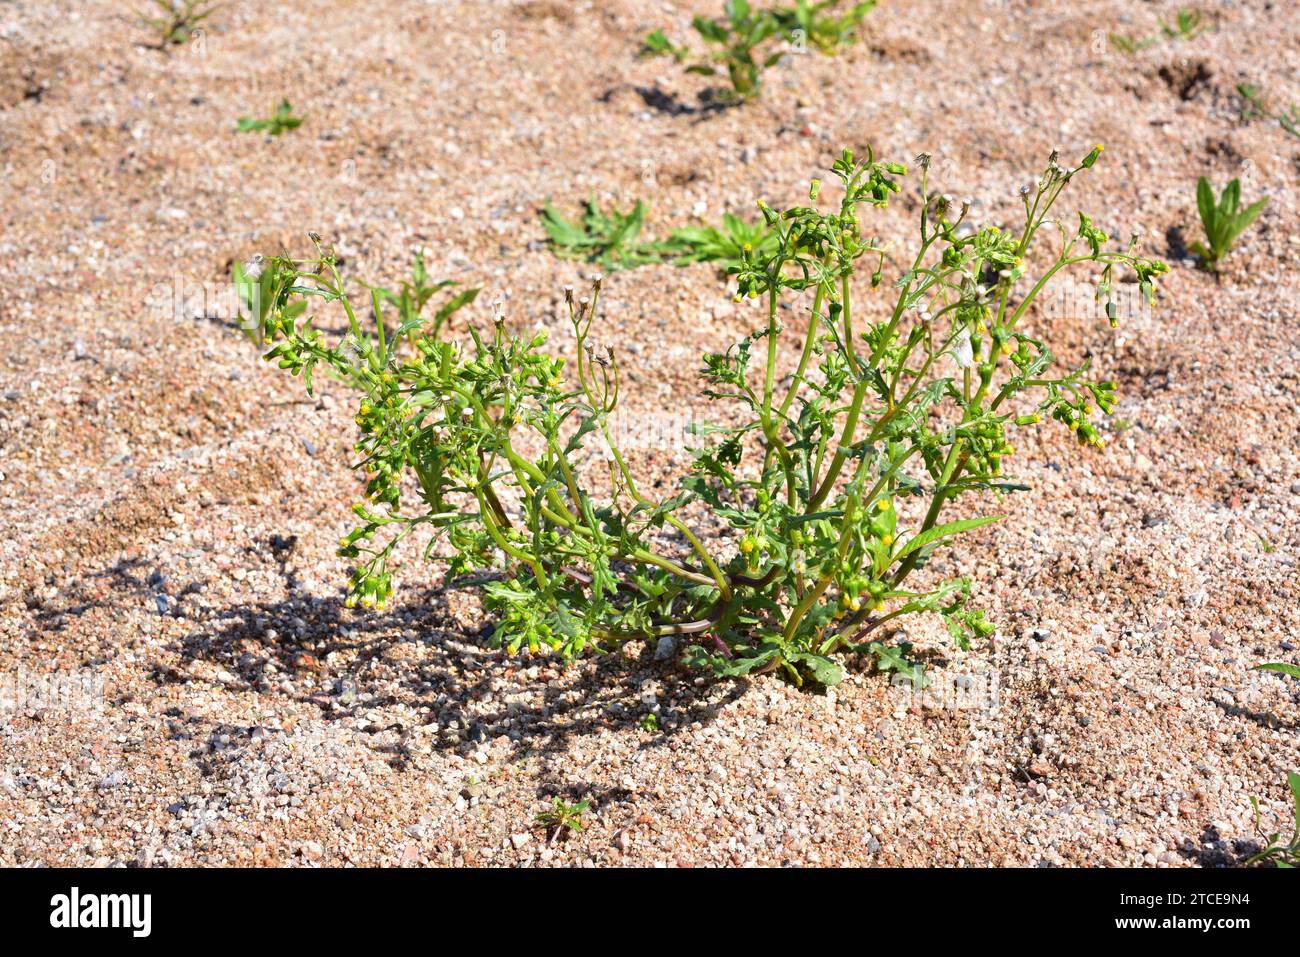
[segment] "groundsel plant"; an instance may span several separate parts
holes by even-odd
[[[237,128],[239,132],[265,132],[270,136],[278,136],[285,132],[298,128],[304,121],[304,117],[294,115],[292,105],[288,99],[282,99],[270,117],[260,118],[246,115],[239,118]]]
[[[876,0],[850,3],[846,8],[843,0],[824,0],[814,3],[798,0],[794,8],[757,8],[747,0],[727,0],[720,20],[696,15],[691,24],[708,49],[685,68],[688,72],[710,77],[726,76],[732,88],[722,91],[722,99],[741,101],[758,95],[761,90],[763,72],[780,62],[787,50],[772,48],[777,41],[786,41],[796,52],[805,52],[810,44],[822,53],[830,55],[853,42],[865,17],[875,8]],[[643,56],[670,56],[680,64],[692,58],[690,47],[675,45],[660,28],[646,37],[641,52]]]
[[[156,49],[167,51],[171,46],[184,44],[197,35],[201,23],[217,11],[219,5],[211,4],[205,5],[199,0],[152,0],[157,15],[137,11],[136,15],[142,25],[150,29],[159,37]]]
[[[724,18],[712,19],[699,15],[695,16],[692,24],[700,39],[711,49],[686,67],[687,72],[712,77],[726,75],[732,87],[723,92],[723,98],[739,102],[760,93],[762,72],[777,64],[783,55],[782,51],[762,52],[767,41],[779,34],[779,24],[770,11],[756,9],[746,0],[729,0],[724,5]],[[656,30],[646,38],[641,52],[645,56],[671,55],[680,64],[692,56],[689,47],[673,45],[662,30]]]
[[[721,226],[699,225],[675,229],[664,240],[643,242],[640,238],[647,212],[646,204],[639,200],[627,214],[612,207],[607,214],[594,198],[587,201],[583,216],[577,221],[568,220],[548,201],[539,215],[549,238],[551,248],[557,256],[594,263],[611,272],[668,261],[679,267],[699,262],[717,262],[724,273],[733,274],[742,268],[745,246],[762,251],[772,248],[775,238],[764,222],[751,224],[729,213],[724,214]]]
[[[1259,216],[1270,200],[1267,195],[1243,209],[1241,205],[1241,185],[1239,179],[1231,180],[1216,200],[1213,187],[1207,178],[1200,176],[1197,187],[1197,206],[1206,238],[1206,242],[1194,241],[1188,249],[1200,258],[1205,269],[1218,274],[1221,261],[1231,250],[1236,240]]]
[[[1300,773],[1288,773],[1288,784],[1292,795],[1294,807],[1294,829],[1286,841],[1282,832],[1275,832],[1266,836],[1267,844],[1264,849],[1247,860],[1246,864],[1272,862],[1276,867],[1290,869],[1300,866]],[[1251,797],[1251,803],[1254,809],[1257,829],[1261,827],[1262,815],[1257,799]]]
[[[850,3],[846,8],[841,0],[823,0],[816,2],[798,0],[793,8],[778,8],[772,12],[783,35],[797,46],[810,43],[822,54],[833,55],[856,39],[866,16],[876,7],[876,0]]]
[[[929,191],[929,156],[919,156],[919,240],[902,273],[885,280],[886,249],[864,232],[863,216],[900,192],[906,167],[845,151],[833,166],[838,201],[824,212],[814,180],[807,204],[781,209],[758,203],[775,241],[761,251],[745,249],[735,296],[761,301],[765,323],[725,352],[704,355],[704,393],[720,410],[718,424],[694,426],[693,467],[670,499],[653,498],[617,444],[609,422],[627,381],[614,350],[598,345],[602,278],[564,295],[577,346],[570,363],[545,351],[546,334],[513,335],[502,316],[465,346],[414,333],[414,355],[361,328],[328,248],[305,260],[276,257],[260,278],[269,300],[258,326],[270,360],[307,379],[318,366],[359,390],[357,455],[369,484],[339,554],[355,560],[348,601],[380,606],[391,593],[393,550],[420,528],[449,543],[449,580],[479,583],[496,621],[490,640],[512,652],[550,650],[566,659],[636,641],[682,648],[681,660],[723,676],[775,671],[797,684],[834,685],[843,677],[836,653],[858,652],[920,684],[926,679],[904,650],[874,639],[881,626],[920,612],[939,614],[958,648],[993,632],[964,578],[937,578],[927,566],[936,550],[1003,516],[976,513],[975,503],[1024,486],[1009,475],[1012,431],[1054,419],[1091,446],[1103,444],[1094,416],[1115,406],[1115,383],[1087,378],[1087,366],[1057,373],[1050,348],[1026,329],[1026,316],[1054,276],[1077,265],[1098,274],[1098,295],[1109,304],[1118,269],[1132,273],[1149,299],[1164,264],[1138,256],[1135,239],[1119,248],[1083,213],[1067,224],[1052,213],[1069,180],[1098,160],[1098,146],[1073,167],[1061,166],[1055,152],[1037,184],[1023,189],[1024,223],[1013,231],[972,223],[968,205]],[[342,346],[329,346],[309,318],[309,300],[338,303],[352,328]],[[1028,255],[1048,236],[1059,241],[1049,265],[1031,274]],[[886,299],[868,322],[857,299],[871,290]],[[583,480],[590,474],[608,477],[595,489]]]
[[[843,0],[823,0],[815,3],[799,0],[793,8],[757,8],[747,0],[727,0],[720,20],[696,15],[692,24],[699,37],[709,49],[686,67],[687,72],[713,77],[725,75],[731,84],[730,90],[722,91],[722,98],[737,101],[760,94],[763,72],[780,62],[786,50],[772,48],[777,41],[786,41],[795,52],[806,52],[810,44],[822,53],[830,55],[855,41],[864,18],[876,7],[876,0],[850,3],[846,8]],[[675,45],[661,29],[646,37],[641,52],[643,56],[670,56],[680,64],[692,58],[690,47]]]

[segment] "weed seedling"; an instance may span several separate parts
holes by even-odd
[[[640,55],[647,58],[662,56],[671,56],[676,62],[681,63],[690,55],[689,47],[673,45],[662,29],[657,29],[647,36],[644,40]]]
[[[1189,41],[1201,35],[1209,29],[1209,20],[1202,11],[1194,8],[1181,8],[1172,24],[1164,20],[1159,20],[1159,32],[1141,39],[1129,35],[1109,34],[1110,43],[1119,51],[1128,54],[1132,54],[1153,46],[1163,41]]]
[[[677,267],[699,262],[716,262],[726,274],[737,274],[743,266],[747,255],[766,256],[775,250],[778,235],[762,221],[752,224],[730,213],[725,213],[721,226],[695,226],[676,229],[658,247]]]
[[[393,335],[394,339],[405,336],[414,344],[415,330],[422,330],[425,335],[437,337],[449,317],[475,300],[480,288],[468,288],[455,294],[437,310],[426,326],[423,310],[435,294],[459,285],[455,280],[443,280],[430,285],[423,254],[420,250],[415,257],[411,279],[403,282],[399,292],[381,287],[372,287],[372,308],[377,323],[383,324],[382,304],[388,304],[396,308],[398,325]]]
[[[774,242],[742,251],[734,299],[754,301],[755,328],[726,351],[704,354],[702,397],[726,408],[719,423],[696,422],[692,467],[669,498],[654,497],[620,446],[611,420],[628,380],[614,344],[599,346],[602,279],[564,294],[576,345],[569,363],[545,350],[546,332],[512,333],[502,315],[465,345],[416,334],[414,355],[401,355],[359,324],[332,252],[315,238],[315,256],[273,258],[259,277],[265,357],[309,381],[319,365],[360,392],[356,452],[367,483],[356,526],[340,543],[339,555],[354,560],[347,604],[379,605],[391,594],[393,552],[416,530],[446,544],[449,581],[474,577],[496,622],[490,640],[513,653],[553,653],[562,658],[670,637],[689,643],[683,661],[723,677],[774,671],[796,684],[833,685],[843,677],[837,653],[860,653],[887,669],[916,675],[903,650],[880,641],[876,629],[913,614],[935,613],[961,650],[995,629],[972,601],[972,582],[933,557],[1004,516],[985,512],[984,499],[1027,488],[1011,471],[1013,431],[1054,419],[1086,445],[1104,444],[1093,415],[1114,410],[1116,383],[1089,377],[1088,363],[1060,371],[1050,347],[1029,328],[1030,311],[1052,279],[1073,266],[1089,270],[1112,325],[1119,321],[1112,290],[1126,270],[1149,300],[1165,264],[1138,255],[1136,237],[1118,246],[1083,213],[1067,223],[1052,214],[1063,189],[1102,154],[1099,145],[1070,166],[1053,153],[1039,179],[1021,189],[1025,221],[1015,229],[974,223],[968,206],[929,188],[929,156],[919,156],[919,237],[900,272],[886,279],[887,252],[865,232],[864,218],[901,190],[906,166],[845,151],[832,167],[838,198],[823,210],[817,180],[802,203],[758,207]],[[313,324],[311,305],[344,311],[351,332],[333,346]],[[995,545],[982,541],[973,564],[996,562]],[[858,301],[874,291],[884,300],[868,313]],[[1036,256],[1041,234],[1061,240]]]
[[[639,199],[631,211],[622,213],[612,207],[609,213],[604,212],[594,198],[587,201],[582,217],[576,222],[568,220],[547,201],[541,213],[541,220],[557,256],[599,264],[606,272],[628,269],[658,261],[660,257],[651,245],[638,241],[644,224],[646,208]]]
[[[740,102],[760,93],[762,72],[780,62],[783,51],[768,51],[769,41],[786,40],[798,51],[806,50],[810,44],[821,53],[833,54],[856,38],[863,20],[876,5],[876,0],[853,2],[844,9],[844,0],[798,1],[794,8],[756,9],[746,0],[727,0],[721,20],[697,16],[692,20],[695,31],[710,50],[686,68],[689,72],[711,77],[726,75],[731,85],[722,98]],[[645,39],[641,52],[643,56],[672,56],[679,64],[691,58],[690,48],[673,44],[662,30],[656,30]]]
[[[824,0],[814,3],[804,0],[798,0],[796,7],[773,10],[773,15],[783,36],[798,48],[810,44],[823,54],[832,55],[855,40],[866,17],[876,6],[876,0],[850,3],[847,9],[842,9],[844,0]]]
[[[1268,836],[1266,848],[1248,859],[1245,864],[1251,864],[1270,861],[1277,867],[1289,869],[1300,866],[1300,774],[1292,772],[1288,774],[1288,783],[1293,796],[1294,806],[1294,830],[1288,842],[1282,843],[1282,832],[1276,832]],[[1258,802],[1253,796],[1250,801],[1255,811],[1257,829],[1261,827],[1262,817]]]
[[[1300,137],[1300,108],[1296,104],[1292,104],[1287,112],[1278,115],[1277,118],[1280,126],[1288,133],[1293,136]]]
[[[1247,123],[1257,119],[1269,117],[1276,119],[1280,127],[1291,135],[1300,137],[1300,107],[1292,103],[1288,111],[1273,115],[1268,108],[1263,91],[1255,84],[1244,82],[1237,85],[1236,90],[1242,101],[1240,116],[1242,122]]]
[[[738,272],[745,248],[762,250],[768,249],[776,237],[764,223],[751,224],[731,214],[725,214],[721,227],[706,226],[684,227],[672,231],[666,239],[653,242],[639,241],[647,210],[640,200],[629,213],[604,212],[594,200],[589,200],[578,223],[568,220],[547,202],[540,217],[556,256],[598,264],[607,271],[623,270],[667,260],[678,266],[699,262],[716,262],[729,274]]]
[[[265,132],[271,136],[277,136],[287,131],[295,129],[303,123],[305,118],[293,115],[293,109],[288,99],[282,99],[271,117],[263,119],[258,119],[248,116],[241,117],[238,122],[238,131],[243,132]]]
[[[729,0],[725,5],[723,19],[712,19],[698,15],[693,20],[693,28],[710,50],[686,68],[688,72],[710,77],[726,75],[732,87],[723,93],[723,98],[735,101],[747,99],[760,93],[762,71],[778,63],[782,55],[780,51],[764,54],[757,49],[779,33],[779,25],[771,12],[755,10],[747,0]],[[644,56],[670,55],[678,62],[684,62],[692,55],[688,47],[673,45],[661,29],[646,37],[642,50]]]
[[[1162,19],[1159,21],[1162,35],[1166,40],[1181,41],[1189,41],[1201,35],[1209,29],[1209,23],[1202,10],[1192,8],[1180,8],[1172,25]]]
[[[1158,42],[1159,37],[1148,37],[1144,39],[1135,38],[1131,35],[1113,33],[1109,35],[1109,40],[1113,47],[1120,52],[1131,55],[1148,48]]]
[[[584,827],[583,816],[589,808],[589,798],[570,805],[558,796],[553,799],[552,806],[536,815],[535,821],[538,826],[546,830],[552,843],[563,834],[570,832],[581,832]]]
[[[1256,84],[1242,82],[1237,85],[1236,90],[1242,102],[1240,110],[1240,120],[1245,123],[1265,117],[1267,113],[1263,92]]]
[[[1300,866],[1300,773],[1288,773],[1288,783],[1293,796],[1295,811],[1295,829],[1288,843],[1281,843],[1281,832],[1268,835],[1265,849],[1248,860],[1247,864],[1271,860],[1279,868],[1291,868]],[[1255,666],[1254,670],[1265,670],[1300,678],[1300,666],[1279,662],[1272,662]],[[1260,828],[1262,817],[1258,802],[1253,796],[1250,801],[1255,811],[1256,827]]]
[[[142,24],[158,35],[157,50],[167,50],[170,46],[184,44],[194,36],[200,23],[214,13],[219,7],[215,4],[204,7],[199,0],[152,0],[158,12],[157,17],[137,10],[136,14]]]
[[[1206,235],[1206,242],[1194,241],[1188,248],[1201,259],[1205,269],[1217,273],[1222,259],[1228,254],[1237,238],[1255,221],[1268,203],[1268,197],[1264,197],[1244,209],[1241,208],[1240,180],[1233,178],[1224,189],[1216,203],[1213,188],[1207,178],[1200,177],[1197,188],[1197,203],[1199,215]]]

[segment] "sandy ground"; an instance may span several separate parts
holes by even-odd
[[[373,1],[226,3],[201,42],[166,57],[108,0],[0,3],[0,164],[5,180],[0,258],[0,831],[0,864],[1213,865],[1241,861],[1257,838],[1249,798],[1257,795],[1272,831],[1286,818],[1285,772],[1299,768],[1300,685],[1248,669],[1262,660],[1300,661],[1296,556],[1300,535],[1297,187],[1300,141],[1269,121],[1241,122],[1233,88],[1244,79],[1262,84],[1278,106],[1300,99],[1300,37],[1281,3],[1222,3],[1216,32],[1124,57],[1105,44],[1105,31],[1148,34],[1170,3],[889,2],[871,17],[866,41],[838,58],[791,57],[773,72],[764,100],[731,112],[699,111],[700,78],[633,57],[641,36],[658,25],[685,31],[689,4]],[[961,560],[1000,628],[987,643],[955,656],[930,622],[908,626],[943,692],[918,698],[861,669],[829,695],[804,694],[772,678],[713,685],[634,650],[562,670],[546,659],[507,659],[480,646],[483,619],[471,593],[440,590],[437,569],[411,561],[387,613],[347,612],[340,603],[345,567],[332,553],[359,487],[347,464],[354,426],[339,389],[308,401],[223,320],[229,262],[318,231],[338,244],[350,276],[395,283],[421,245],[435,274],[484,286],[480,303],[456,321],[484,323],[495,297],[518,328],[547,327],[564,348],[559,290],[588,270],[550,255],[535,217],[542,200],[649,200],[655,233],[764,198],[792,203],[844,145],[903,159],[930,150],[936,180],[991,222],[1013,215],[1016,190],[1054,145],[1079,156],[1103,141],[1104,159],[1066,197],[1117,236],[1139,227],[1171,265],[1160,310],[1121,326],[1057,320],[1051,339],[1121,384],[1107,452],[1080,451],[1059,428],[1018,439],[1032,491]],[[627,413],[647,421],[697,407],[697,356],[754,328],[709,269],[662,266],[611,277],[602,335],[628,354]],[[1201,173],[1273,199],[1216,284],[1184,254],[1196,231],[1193,184]],[[584,832],[548,845],[532,819],[555,796],[592,801]],[[234,131],[239,115],[267,113],[285,95],[308,122],[278,140]],[[669,485],[684,461],[678,436],[634,449],[638,467]],[[911,215],[903,202],[880,218],[881,235],[906,241]]]

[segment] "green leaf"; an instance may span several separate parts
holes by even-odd
[[[897,560],[944,538],[999,521],[1007,516],[1004,515],[994,515],[977,518],[960,520],[933,527],[909,540],[893,557]]]
[[[1293,677],[1300,678],[1300,666],[1293,665],[1285,663],[1266,663],[1254,667],[1252,670],[1263,670],[1276,672],[1288,675]]]
[[[827,657],[818,655],[806,655],[802,660],[808,667],[811,675],[817,682],[827,687],[833,687],[843,681],[843,670],[838,663]]]
[[[1197,190],[1197,201],[1200,217],[1207,234],[1212,233],[1216,219],[1216,210],[1212,186],[1207,178],[1203,176],[1198,179]]]
[[[578,246],[584,242],[586,235],[582,229],[564,218],[554,206],[548,201],[544,205],[541,217],[543,225],[550,239],[555,245],[563,247]]]
[[[1290,772],[1288,775],[1288,783],[1293,795],[1295,810],[1295,822],[1297,831],[1300,831],[1300,773]]]
[[[703,39],[712,43],[726,43],[728,38],[727,30],[719,24],[702,16],[697,15],[693,20],[693,26]]]
[[[1240,204],[1240,179],[1233,178],[1226,186],[1220,198],[1218,206],[1218,219],[1231,221],[1236,214]]]
[[[459,293],[451,300],[436,312],[434,318],[433,329],[435,336],[447,318],[459,310],[475,301],[480,289],[474,286]]]
[[[1242,211],[1233,221],[1231,232],[1228,238],[1230,242],[1235,239],[1256,220],[1269,201],[1269,197],[1264,197]]]

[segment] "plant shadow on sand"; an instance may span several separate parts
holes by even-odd
[[[697,675],[655,659],[650,646],[636,659],[617,652],[582,660],[567,668],[555,657],[516,657],[487,646],[490,624],[475,634],[458,625],[448,605],[448,589],[409,590],[386,611],[347,609],[341,597],[324,597],[306,592],[288,564],[297,540],[275,535],[252,550],[276,558],[285,595],[274,600],[250,600],[226,607],[199,608],[190,598],[206,590],[203,582],[173,582],[145,562],[130,559],[67,583],[57,602],[31,608],[33,624],[44,633],[64,631],[92,607],[144,607],[161,616],[180,616],[192,623],[189,632],[143,664],[158,685],[204,682],[190,669],[193,662],[209,662],[235,678],[218,686],[224,694],[255,693],[272,702],[278,698],[314,704],[325,721],[336,721],[402,705],[419,714],[421,724],[438,724],[440,733],[420,737],[432,750],[470,753],[503,734],[511,740],[514,759],[565,751],[573,739],[609,730],[636,735],[646,749],[668,744],[678,732],[710,721],[751,687],[749,681],[693,683]],[[415,729],[395,720],[377,727],[374,721],[360,729],[371,734],[396,731],[398,743],[381,746],[394,767],[405,768],[412,758],[407,744]],[[641,699],[648,681],[658,686],[660,730],[646,731],[641,727],[648,710]]]
[[[696,95],[697,106],[685,101],[677,95],[664,90],[660,87],[617,85],[606,90],[598,99],[603,103],[610,103],[618,93],[630,90],[640,98],[646,108],[667,116],[695,116],[697,122],[743,105],[742,101],[732,101],[719,98],[713,90],[706,90]]]

